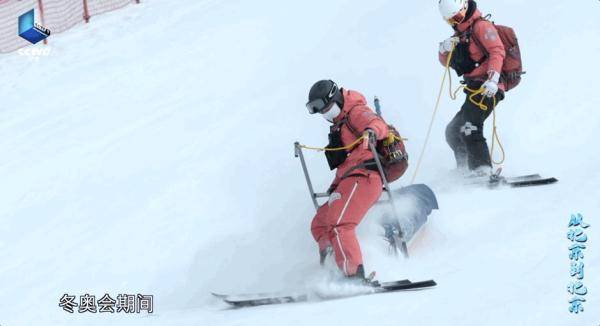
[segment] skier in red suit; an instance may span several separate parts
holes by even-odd
[[[365,275],[360,247],[355,234],[355,229],[370,208],[379,198],[382,192],[382,179],[375,167],[365,167],[365,162],[374,159],[367,143],[384,139],[388,133],[387,124],[368,107],[364,96],[356,91],[341,89],[331,80],[321,80],[313,85],[309,93],[308,111],[312,114],[320,113],[327,121],[332,122],[329,147],[337,148],[347,146],[353,143],[362,135],[366,136],[362,142],[345,151],[328,152],[328,160],[331,170],[336,169],[336,175],[328,191],[330,195],[328,202],[320,206],[311,224],[312,234],[318,245],[323,260],[329,247],[333,249],[336,263],[346,277],[365,280]]]
[[[482,101],[489,109],[484,111],[468,99],[471,92],[465,89],[467,97],[460,110],[448,125],[446,131],[446,140],[454,153],[458,168],[462,170],[468,170],[477,175],[489,174],[491,170],[491,160],[489,150],[483,133],[484,122],[498,103],[504,99],[505,85],[501,77],[502,70],[506,52],[497,30],[493,23],[483,18],[481,13],[477,8],[476,2],[472,0],[440,0],[438,5],[443,18],[452,26],[454,32],[453,36],[440,43],[439,52],[439,59],[442,65],[446,65],[449,53],[453,51],[450,63],[450,67],[454,69],[459,76],[463,76],[466,86],[472,90],[484,89],[482,93],[473,97],[476,102]]]

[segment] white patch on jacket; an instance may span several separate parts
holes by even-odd
[[[328,205],[331,206],[333,202],[342,198],[341,194],[337,192],[334,192],[329,196]]]

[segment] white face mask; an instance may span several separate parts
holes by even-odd
[[[341,110],[337,104],[338,103],[334,103],[330,110],[323,114],[322,115],[327,121],[332,122],[333,122],[334,118],[336,118],[341,112]]]

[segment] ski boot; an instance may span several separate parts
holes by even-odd
[[[468,179],[478,179],[490,177],[491,176],[495,174],[492,171],[491,167],[487,166],[480,166],[476,168],[467,172],[465,176]]]
[[[362,264],[357,267],[357,272],[353,275],[346,276],[346,280],[352,283],[356,283],[356,284],[374,287],[379,287],[380,283],[374,279],[376,275],[375,271],[371,272],[368,276],[365,276],[364,266]]]
[[[333,250],[332,246],[328,245],[325,249],[319,251],[320,259],[320,265],[323,266],[324,266],[326,258],[330,255],[332,254]]]
[[[499,168],[495,171],[497,172],[492,173],[489,178],[489,186],[492,187],[499,185],[503,180],[504,179],[501,175],[502,169],[502,167]]]

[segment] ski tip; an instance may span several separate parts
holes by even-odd
[[[215,297],[222,299],[228,297],[228,295],[216,293],[214,292],[210,292],[212,296],[213,295]]]
[[[411,282],[411,284],[417,284],[422,286],[423,287],[431,287],[436,286],[438,285],[436,281],[432,280],[428,280],[424,281],[416,282]]]
[[[403,283],[397,282],[399,283],[390,282],[392,283],[382,283],[382,292],[406,291],[423,290],[437,286],[437,283],[433,280],[427,280],[425,281],[411,282]]]

